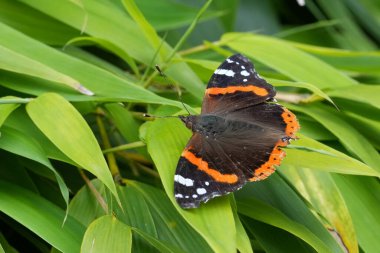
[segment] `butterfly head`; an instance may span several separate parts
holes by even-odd
[[[179,117],[184,124],[185,124],[187,128],[193,131],[196,130],[194,129],[198,120],[199,116],[195,115],[184,116],[182,115],[180,116]]]

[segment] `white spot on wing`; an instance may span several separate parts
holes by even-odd
[[[244,82],[247,82],[247,79],[243,79]]]
[[[175,198],[183,198],[183,195],[181,194],[175,194]]]
[[[244,76],[248,76],[251,74],[245,70],[244,70],[239,73]]]
[[[222,75],[231,76],[229,77],[234,77],[235,73],[234,71],[226,69],[217,69],[214,73],[215,74]]]
[[[229,63],[233,63],[235,61],[233,61],[228,58],[225,60]]]
[[[197,198],[199,196],[195,194],[192,195],[193,198]]]
[[[174,180],[174,181],[179,183],[185,186],[193,186],[194,181],[193,180],[189,178],[185,178],[180,175],[175,175]]]
[[[297,0],[298,5],[301,6],[305,6],[305,0]]]
[[[206,181],[205,184],[207,186],[209,186],[209,182]]]
[[[207,192],[205,188],[197,188],[196,190],[199,195],[207,194],[205,193]]]
[[[245,69],[245,67],[243,66],[240,67],[243,69]]]

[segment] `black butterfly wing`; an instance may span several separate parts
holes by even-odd
[[[226,128],[213,139],[208,138],[198,133],[194,133],[180,159],[176,171],[174,189],[177,202],[184,208],[191,208],[198,207],[201,202],[205,202],[214,197],[227,194],[241,188],[248,181],[256,181],[268,177],[280,163],[285,154],[281,147],[286,146],[289,139],[294,138],[295,134],[299,127],[296,117],[290,111],[278,104],[274,103],[275,89],[257,74],[251,62],[245,57],[239,54],[230,57],[222,63],[211,78],[206,90],[201,115],[214,115],[226,119]]]
[[[179,160],[174,178],[174,189],[175,197],[179,205],[183,208],[197,208],[201,202],[206,202],[210,199],[219,196],[227,194],[241,188],[245,184],[246,180],[242,170],[224,153],[222,148],[213,141],[208,140],[199,134],[195,133],[190,140],[187,146],[183,152]]]
[[[274,97],[276,93],[274,87],[259,76],[250,60],[239,53],[228,58],[216,69],[209,82],[206,90],[202,108],[202,114],[224,112],[229,111],[230,109],[250,106],[264,102]]]

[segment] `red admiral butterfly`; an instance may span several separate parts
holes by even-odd
[[[192,130],[193,134],[179,160],[174,178],[174,194],[179,205],[183,208],[195,208],[212,198],[230,193],[239,189],[246,183],[250,181],[256,181],[265,179],[275,171],[275,166],[279,166],[286,153],[280,148],[287,146],[290,140],[295,138],[295,133],[300,128],[295,115],[285,108],[278,104],[274,98],[276,92],[273,86],[269,84],[257,74],[252,63],[244,55],[236,54],[226,59],[215,71],[208,84],[202,106],[201,115],[180,116],[186,127]]]

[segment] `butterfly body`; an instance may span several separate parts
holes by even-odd
[[[275,102],[274,97],[276,93],[275,89],[257,74],[251,62],[244,56],[237,54],[226,59],[214,73],[207,87],[200,115],[179,116],[180,118],[193,133],[191,138],[181,155],[174,178],[174,185],[175,197],[180,206],[184,208],[194,208],[214,197],[224,195],[239,189],[246,183],[250,181],[256,181],[264,179],[273,173],[285,155],[281,147],[288,145],[289,141],[294,138],[299,126],[295,115],[285,108]]]

